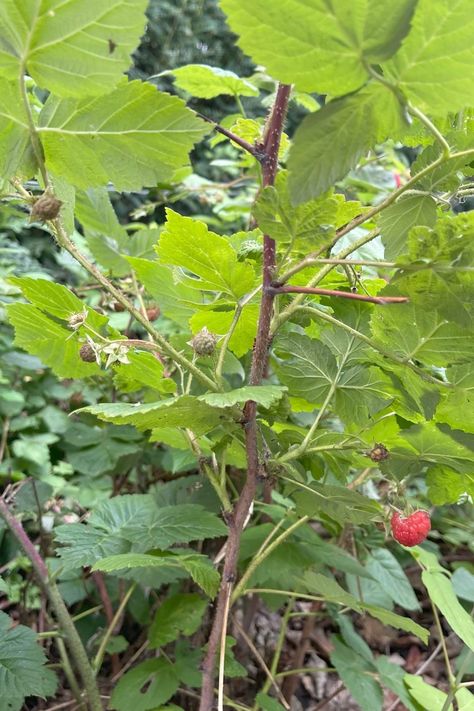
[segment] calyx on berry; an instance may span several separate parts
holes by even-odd
[[[196,334],[190,343],[195,353],[200,356],[209,356],[214,353],[217,340],[217,337],[208,330],[206,326]]]
[[[391,527],[393,538],[402,545],[409,547],[418,545],[425,540],[431,528],[431,522],[429,513],[423,510],[418,510],[406,517],[398,512],[393,513],[391,520]]]
[[[59,214],[62,205],[62,201],[57,199],[55,196],[45,191],[35,202],[31,210],[31,221],[37,220],[43,222],[57,218]]]

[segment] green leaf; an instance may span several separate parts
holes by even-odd
[[[338,95],[347,93],[360,87],[367,79],[366,61],[376,63],[391,56],[408,30],[414,4],[413,0],[391,3],[387,1],[373,0],[340,1],[329,6],[322,0],[314,0],[310,3],[302,3],[297,0],[287,0],[283,13],[280,5],[270,5],[264,0],[222,0],[221,5],[228,18],[231,29],[240,36],[239,43],[243,50],[258,64],[265,66],[270,74],[283,83],[294,84],[301,91]]]
[[[384,624],[403,630],[409,633],[414,634],[427,644],[430,635],[429,630],[425,629],[408,617],[404,617],[384,608],[377,606],[363,603],[359,603],[361,607],[373,617],[380,620]]]
[[[474,622],[468,612],[466,611],[457,598],[450,580],[445,574],[437,571],[425,570],[422,573],[422,581],[428,591],[431,600],[440,611],[445,618],[447,622],[460,639],[474,652]]]
[[[126,257],[130,264],[149,295],[153,297],[159,305],[162,314],[184,327],[188,327],[188,321],[202,302],[202,297],[195,289],[175,280],[171,269],[162,265],[157,261],[136,257]]]
[[[274,346],[275,351],[286,358],[274,366],[280,380],[288,389],[292,396],[302,397],[311,402],[317,403],[322,401],[329,391],[331,384],[337,380],[338,372],[336,359],[328,347],[318,341],[298,333],[293,333],[289,335],[278,339]]]
[[[176,86],[186,91],[194,97],[205,99],[211,99],[220,95],[245,96],[258,96],[260,91],[249,81],[240,77],[232,71],[224,70],[220,68],[203,64],[190,64],[168,71],[174,75]]]
[[[128,364],[121,363],[116,372],[115,381],[118,388],[126,392],[129,392],[144,388],[149,388],[165,394],[176,392],[176,384],[170,377],[164,377],[164,366],[153,353],[142,351],[129,351],[127,355]]]
[[[151,648],[157,648],[177,639],[181,633],[187,636],[191,635],[198,629],[207,606],[207,601],[195,593],[178,593],[168,598],[160,605],[149,630],[149,643]]]
[[[29,178],[35,173],[36,162],[30,140],[28,121],[20,94],[17,81],[13,84],[0,77],[0,173],[1,177],[0,184],[14,176]],[[1,48],[0,50],[0,63],[1,61]]]
[[[322,574],[311,572],[306,572],[303,579],[306,588],[313,594],[321,595],[326,601],[336,603],[350,608],[361,613],[361,608],[357,600],[349,593],[340,586],[334,579]]]
[[[219,589],[219,574],[207,557],[199,554],[182,554],[160,551],[155,554],[125,553],[107,557],[95,563],[92,569],[107,572],[115,572],[130,568],[148,567],[152,568],[163,567],[174,567],[183,568],[203,590],[210,597],[214,597]]]
[[[260,691],[255,698],[255,700],[263,710],[264,711],[285,711],[284,707],[275,699],[267,695]]]
[[[380,687],[373,677],[374,665],[363,658],[341,642],[337,637],[333,637],[334,649],[330,656],[331,663],[335,666],[339,676],[342,681],[347,687],[358,704],[363,708],[371,709],[371,711],[382,711],[383,694]]]
[[[100,367],[95,363],[83,362],[78,354],[80,346],[76,338],[71,338],[71,331],[59,325],[34,306],[30,304],[15,303],[7,307],[8,318],[15,331],[15,344],[29,353],[40,358],[43,364],[50,367],[59,378],[79,378],[101,373]]]
[[[336,229],[345,224],[363,211],[359,201],[346,201],[343,195],[335,193],[331,190],[315,199],[297,206],[292,207],[288,186],[288,171],[279,171],[274,186],[268,186],[261,191],[257,198],[253,211],[261,230],[282,244],[291,243],[293,249],[313,249],[323,244],[327,244],[334,238]]]
[[[474,59],[474,47],[472,41],[474,22],[470,0],[459,0],[454,3],[449,0],[440,0],[434,4],[429,0],[419,0],[413,17],[411,30],[398,52],[386,68],[389,74],[413,102],[423,110],[442,117],[450,112],[454,113],[466,106],[472,106],[474,102],[474,78],[472,70]]]
[[[6,704],[5,708],[9,709],[9,703],[23,702],[25,697],[30,696],[45,697],[54,694],[56,687],[56,676],[51,670],[45,667],[47,659],[42,648],[37,642],[36,634],[28,628],[22,625],[12,626],[12,621],[4,612],[0,612],[0,690],[2,702]]]
[[[306,117],[296,132],[288,163],[290,174],[289,186],[293,204],[299,204],[316,197],[330,188],[334,182],[343,178],[369,149],[389,136],[394,137],[401,131],[403,125],[400,105],[395,95],[380,84],[372,84],[357,93],[329,103],[319,111]]]
[[[379,221],[383,243],[385,247],[385,257],[390,261],[406,251],[407,237],[411,228],[418,225],[425,225],[432,228],[436,221],[436,204],[432,197],[423,195],[409,195],[400,197],[402,198],[382,212]]]
[[[417,703],[426,711],[442,711],[447,697],[447,694],[424,681],[422,677],[409,674],[405,674],[404,681],[409,690],[410,694]],[[452,705],[451,703],[446,711],[452,711]]]
[[[91,564],[103,558],[132,551],[141,552],[155,548],[167,548],[178,543],[187,543],[194,540],[219,537],[227,535],[227,526],[214,514],[207,511],[197,504],[185,504],[158,507],[151,495],[135,495],[115,497],[99,505],[93,512],[87,524],[72,524],[60,526],[55,529],[57,539],[64,547],[59,549],[59,554],[68,567],[77,567]]]
[[[374,579],[377,580],[383,589],[393,600],[397,604],[409,610],[419,610],[420,606],[409,581],[398,561],[388,549],[381,548],[377,548],[372,550],[367,563],[367,569]]]
[[[157,251],[162,263],[178,267],[179,280],[187,286],[191,286],[197,289],[222,293],[237,299],[253,289],[255,282],[255,273],[253,267],[247,262],[239,262],[236,252],[226,238],[209,231],[205,224],[191,218],[182,216],[167,208],[167,220],[165,229],[161,235]]]
[[[322,512],[342,525],[343,522],[362,523],[367,522],[380,516],[380,506],[377,502],[344,487],[322,484],[314,482],[310,485],[302,484],[296,481],[291,485],[292,497],[296,501],[298,513],[311,516]]]
[[[150,85],[139,81],[123,82],[110,93],[99,97],[76,100],[49,98],[40,114],[38,131],[44,148],[47,167],[62,176],[75,186],[86,189],[113,181],[116,190],[134,190],[170,179],[176,170],[187,164],[189,152],[208,130],[204,123],[189,110],[180,99],[158,91]]]
[[[375,310],[372,317],[372,331],[376,342],[404,360],[417,360],[430,365],[441,366],[470,361],[474,354],[474,341],[473,334],[469,330],[449,321],[435,310],[427,310],[424,305],[412,302],[407,304],[392,304],[389,308]]]
[[[161,401],[143,404],[117,403],[106,403],[83,408],[78,412],[86,412],[96,415],[99,419],[117,424],[131,424],[141,430],[153,429],[163,426],[186,427],[191,429],[198,435],[206,433],[219,424],[225,416],[222,412],[195,397],[186,395]]]
[[[129,711],[131,707],[136,711],[150,711],[170,699],[178,689],[180,681],[177,671],[171,661],[162,657],[150,659],[135,666],[120,679],[113,690],[110,704],[112,709],[119,711]]]
[[[81,0],[70,0],[66,4],[60,0],[51,0],[47,2],[29,2],[21,6],[12,1],[8,0],[0,6],[0,74],[12,79],[17,77],[21,66],[28,66],[28,72],[38,84],[60,96],[88,96],[105,92],[118,82],[131,63],[130,54],[136,47],[145,25],[144,14],[148,0],[105,0],[97,5],[85,3]]]
[[[459,567],[454,572],[451,578],[451,581],[455,594],[459,597],[470,602],[474,602],[474,574],[464,567]]]
[[[247,386],[223,393],[209,393],[199,396],[199,400],[203,401],[212,406],[221,408],[228,407],[238,404],[245,404],[246,401],[252,400],[266,408],[270,408],[274,404],[278,402],[286,391],[286,388],[274,385],[264,385],[262,386]]]
[[[473,439],[472,435],[452,430],[445,425],[440,425],[430,422],[423,425],[416,425],[402,431],[404,436],[398,439],[396,445],[390,448],[391,464],[395,471],[399,470],[405,477],[411,473],[419,473],[421,467],[444,467],[455,470],[461,474],[472,475],[472,461]]]
[[[392,663],[386,656],[382,655],[376,658],[375,663],[379,676],[381,684],[395,693],[400,699],[408,711],[419,711],[410,698],[404,682],[406,672],[399,665]]]

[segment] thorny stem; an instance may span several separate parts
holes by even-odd
[[[216,132],[220,133],[249,153],[258,160],[262,160],[263,154],[256,146],[248,142],[222,126],[210,118],[202,114],[198,113],[196,114],[203,120],[213,125]]]
[[[87,654],[70,615],[55,582],[50,576],[46,565],[27,535],[22,525],[11,512],[5,501],[0,498],[0,516],[4,521],[25,552],[33,567],[40,585],[47,597],[54,611],[72,657],[81,676],[91,711],[102,711],[102,704],[99,692]]]
[[[202,663],[203,679],[199,711],[209,711],[213,708],[214,690],[214,668],[222,631],[226,623],[226,606],[228,585],[235,580],[241,533],[255,497],[259,468],[256,414],[256,402],[248,401],[244,408],[245,445],[247,460],[247,479],[232,512],[228,518],[229,530],[221,587],[219,592],[206,655]],[[253,385],[261,384],[267,366],[270,328],[274,297],[266,291],[266,287],[270,286],[273,279],[276,260],[275,241],[265,234],[263,256],[263,287],[260,314],[253,354],[249,382]],[[263,152],[264,156],[261,160],[264,187],[274,183],[278,165],[278,152],[291,89],[290,85],[279,85],[272,111],[268,119],[264,135]]]

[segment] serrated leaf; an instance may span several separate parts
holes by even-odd
[[[192,593],[178,593],[166,599],[158,609],[149,630],[149,643],[151,648],[157,648],[177,639],[180,634],[188,636],[193,634],[199,627],[203,615],[207,606],[207,601],[199,595]]]
[[[36,162],[30,140],[28,121],[19,91],[18,82],[12,83],[0,77],[0,172],[1,178],[0,187],[3,181],[15,176],[29,178],[34,174],[36,167]],[[1,39],[0,41],[0,62],[1,60]]]
[[[373,663],[367,661],[337,639],[337,637],[333,637],[334,649],[330,655],[331,663],[335,666],[339,676],[361,708],[369,708],[373,711],[382,711],[383,696],[381,688],[377,681],[373,677],[374,667]]]
[[[37,642],[36,634],[28,628],[22,625],[12,626],[12,621],[4,612],[0,612],[0,672],[2,701],[8,704],[10,700],[14,702],[23,702],[26,696],[32,696],[45,697],[54,694],[57,682],[55,674],[45,667],[47,659],[42,648]]]
[[[176,170],[187,164],[189,151],[209,130],[178,98],[159,92],[151,85],[138,81],[122,82],[118,88],[103,96],[78,100],[49,98],[40,114],[38,131],[44,148],[47,168],[61,175],[73,185],[85,189],[113,182],[116,190],[134,190],[170,179]]]
[[[132,392],[138,389],[147,388],[166,394],[174,393],[176,390],[176,384],[170,377],[164,377],[164,366],[153,353],[142,351],[129,351],[127,355],[128,364],[121,363],[116,372],[114,380],[118,388],[126,392]]]
[[[202,302],[202,296],[195,289],[175,280],[171,269],[161,264],[156,260],[147,259],[136,257],[126,257],[135,272],[140,282],[144,285],[146,290],[156,301],[160,308],[162,314],[184,327],[188,327],[188,321]]]
[[[243,96],[258,96],[259,92],[257,88],[249,81],[240,77],[233,72],[216,67],[204,64],[189,64],[169,71],[175,76],[175,85],[186,91],[194,97],[205,99],[211,99],[220,95]]]
[[[288,171],[279,171],[274,186],[267,187],[260,192],[254,205],[253,212],[262,231],[283,244],[292,243],[292,249],[314,249],[322,244],[328,243],[333,239],[337,228],[347,223],[354,217],[360,214],[363,209],[358,201],[346,201],[343,195],[335,193],[331,190],[315,199],[297,206],[292,207],[288,187]]]
[[[402,198],[382,212],[379,221],[383,243],[385,247],[385,257],[390,261],[406,251],[407,237],[411,228],[418,225],[425,225],[432,228],[436,220],[436,203],[430,196],[420,195],[409,195]]]
[[[214,597],[218,591],[220,578],[219,574],[206,556],[198,554],[181,554],[160,551],[155,554],[130,553],[114,555],[103,559],[95,563],[92,569],[107,572],[112,572],[145,567],[153,568],[166,567],[177,567],[185,570],[209,597]]]
[[[209,231],[205,224],[192,218],[182,216],[168,208],[166,226],[161,235],[157,250],[161,262],[178,267],[180,271],[179,280],[186,285],[201,290],[219,292],[237,299],[253,289],[255,282],[255,273],[253,268],[248,262],[239,262],[237,254],[226,238]]]
[[[287,387],[292,396],[302,397],[311,402],[321,402],[328,392],[331,384],[337,380],[338,372],[336,359],[327,346],[318,341],[298,333],[293,333],[280,339],[273,345],[276,353],[287,357],[275,366],[275,370],[281,382]]]
[[[474,76],[472,70],[474,59],[474,47],[472,41],[474,22],[470,0],[459,0],[454,3],[449,0],[441,0],[433,4],[430,0],[419,0],[412,21],[412,28],[393,60],[388,63],[386,68],[390,75],[413,102],[422,109],[439,116],[443,116],[474,104]]]
[[[303,579],[305,586],[310,593],[320,595],[329,602],[334,602],[360,612],[361,608],[357,600],[339,585],[336,580],[325,575],[309,571],[305,575]]]
[[[424,305],[415,302],[407,304],[393,304],[387,309],[382,308],[374,311],[371,322],[374,339],[377,343],[386,348],[399,357],[407,361],[415,359],[429,365],[442,366],[470,361],[474,355],[474,338],[471,332],[455,323],[449,321],[435,310],[428,311]]]
[[[270,74],[283,83],[294,84],[299,90],[337,95],[348,93],[361,86],[367,78],[365,61],[378,63],[395,52],[401,40],[408,30],[414,4],[413,0],[407,0],[398,3],[376,0],[337,1],[329,6],[322,0],[314,0],[310,3],[301,3],[296,0],[288,0],[283,13],[278,5],[270,5],[264,0],[222,0],[221,5],[228,18],[231,29],[240,36],[239,43],[243,50],[252,57],[255,63],[265,66]]]
[[[375,663],[379,676],[381,684],[395,693],[409,711],[419,711],[410,698],[406,687],[404,683],[405,671],[399,665],[392,663],[386,656],[382,655],[376,658]]]
[[[420,606],[409,581],[398,561],[389,550],[382,548],[376,548],[372,550],[367,562],[367,569],[374,579],[377,580],[383,589],[393,600],[397,604],[409,610],[419,610]]]
[[[106,557],[133,551],[142,553],[155,547],[167,548],[178,543],[187,543],[194,540],[224,536],[228,533],[225,524],[214,514],[207,511],[197,504],[185,504],[157,507],[156,503],[151,495],[127,495],[114,498],[99,505],[93,512],[87,524],[73,524],[60,526],[55,530],[57,539],[64,547],[59,549],[59,554],[68,567],[76,567],[91,564]]]
[[[89,96],[105,92],[118,82],[131,63],[130,54],[136,47],[145,26],[144,14],[148,0],[104,0],[99,4],[85,3],[81,0],[70,0],[66,4],[60,0],[40,0],[20,5],[12,0],[7,0],[0,6],[0,74],[12,79],[17,78],[21,63],[28,68],[28,72],[41,87],[49,89],[59,96]]]
[[[422,677],[410,674],[405,674],[404,681],[413,699],[426,711],[443,711],[447,695],[446,693],[424,681]],[[452,703],[444,711],[453,711]]]
[[[313,516],[320,511],[339,523],[347,522],[358,523],[364,523],[380,516],[380,506],[377,502],[344,487],[322,484],[315,482],[309,485],[294,481],[291,486],[292,498],[296,501],[298,514]]]
[[[375,605],[371,605],[364,603],[360,603],[361,607],[373,617],[379,620],[384,624],[389,625],[397,629],[403,630],[409,633],[414,634],[427,644],[430,635],[429,631],[418,624],[408,617],[404,617],[384,608]]]
[[[396,137],[403,127],[401,110],[397,97],[385,87],[377,84],[371,84],[357,93],[331,102],[317,112],[306,117],[296,132],[290,154],[288,165],[290,172],[290,192],[293,204],[297,205],[316,197],[327,190],[338,180],[342,179],[364,154],[378,142],[385,140],[389,136]]]
[[[141,430],[157,428],[164,426],[186,427],[192,429],[197,435],[205,433],[220,423],[226,417],[222,412],[194,396],[181,396],[179,397],[145,404],[115,403],[108,403],[91,406],[80,410],[97,416],[99,419],[117,424],[131,424]]]
[[[100,367],[95,363],[83,362],[79,355],[79,345],[76,338],[71,338],[71,331],[58,324],[37,308],[30,304],[15,303],[7,307],[8,318],[15,330],[15,344],[29,353],[38,357],[45,366],[49,366],[59,378],[79,378],[101,373]]]
[[[199,400],[203,401],[214,407],[230,407],[237,404],[242,404],[251,399],[265,408],[269,408],[274,404],[279,401],[286,391],[285,387],[273,385],[262,385],[260,386],[247,386],[223,393],[208,393],[199,397]]]

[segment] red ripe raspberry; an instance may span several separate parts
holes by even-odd
[[[431,528],[430,515],[425,511],[419,510],[406,517],[397,512],[392,515],[391,522],[391,527],[393,536],[396,541],[405,546],[411,547],[419,544],[425,540]]]

